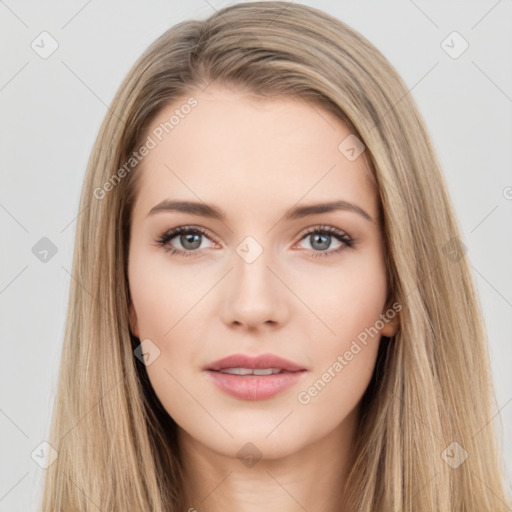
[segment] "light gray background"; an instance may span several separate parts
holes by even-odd
[[[64,330],[78,202],[88,155],[110,101],[126,73],[147,46],[173,24],[192,17],[203,17],[229,2],[186,1],[117,2],[113,1],[23,2],[0,1],[0,46],[3,58],[0,73],[1,141],[1,174],[0,212],[2,259],[0,281],[1,328],[2,332],[0,431],[1,448],[0,511],[38,510],[43,470],[31,459],[32,452],[48,434]],[[509,479],[512,473],[512,270],[512,169],[512,6],[510,0],[436,1],[395,0],[383,2],[363,0],[315,1],[303,2],[331,13],[363,34],[389,59],[407,83],[425,119],[442,162],[468,250],[486,318],[497,397],[503,425],[503,440]],[[42,59],[30,46],[42,31],[48,31],[60,46],[48,59]],[[469,43],[469,48],[455,60],[446,53],[440,43],[455,30]],[[49,237],[59,251],[44,264],[32,253],[32,248],[42,237]]]

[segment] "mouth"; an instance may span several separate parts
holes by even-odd
[[[217,371],[232,370],[241,370],[245,371],[264,370],[268,372],[271,370],[275,373],[282,371],[292,372],[306,370],[299,364],[273,354],[261,354],[256,356],[241,354],[234,354],[216,361],[204,368],[207,370]]]
[[[290,388],[303,378],[307,370],[300,365],[272,354],[264,354],[256,357],[236,354],[217,361],[203,369],[211,380],[222,392],[243,400],[264,400],[272,397]]]
[[[282,373],[286,370],[275,368],[256,369],[246,368],[226,368],[219,370],[211,370],[214,371],[218,371],[221,373],[244,376],[249,375],[266,376]]]

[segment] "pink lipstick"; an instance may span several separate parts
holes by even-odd
[[[230,395],[240,399],[249,400],[262,400],[270,398],[282,392],[296,384],[306,373],[306,369],[298,364],[272,354],[262,354],[255,357],[242,354],[234,354],[208,365],[204,370],[219,389]]]

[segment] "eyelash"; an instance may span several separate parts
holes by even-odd
[[[180,257],[188,257],[195,256],[198,250],[190,250],[186,251],[173,248],[167,245],[175,237],[182,234],[195,234],[199,233],[209,239],[208,233],[201,228],[190,226],[180,226],[165,233],[156,240],[158,246],[162,247],[172,255]],[[352,248],[354,244],[352,238],[342,231],[330,226],[321,225],[314,228],[303,234],[301,241],[310,235],[320,233],[332,236],[344,244],[337,249],[330,251],[312,251],[312,257],[325,257],[335,255],[348,248]]]

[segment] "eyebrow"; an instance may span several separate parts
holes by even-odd
[[[284,218],[285,221],[300,219],[309,216],[341,210],[342,211],[351,211],[357,213],[367,220],[374,223],[374,219],[364,210],[360,207],[352,203],[342,200],[294,207],[285,213]],[[161,212],[180,212],[216,219],[223,222],[227,219],[222,211],[214,206],[203,203],[175,200],[164,200],[155,206],[149,211],[148,216]]]

